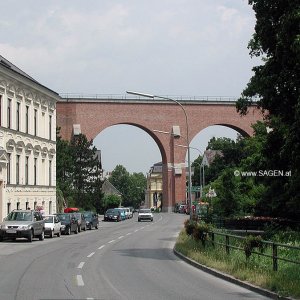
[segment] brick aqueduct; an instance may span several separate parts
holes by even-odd
[[[86,135],[88,139],[94,139],[100,132],[109,127],[114,125],[123,124],[135,126],[147,132],[154,140],[157,144],[161,152],[163,167],[163,211],[171,211],[175,204],[186,199],[186,176],[184,167],[187,148],[175,146],[178,144],[186,145],[186,121],[184,113],[180,106],[171,101],[165,100],[146,100],[133,97],[127,98],[118,97],[106,99],[102,98],[63,98],[57,104],[57,126],[61,127],[61,134],[64,139],[70,139],[73,133],[73,124],[80,124],[81,132]],[[209,126],[216,125],[222,125],[234,129],[243,135],[252,135],[253,131],[251,125],[257,121],[262,119],[262,115],[255,106],[251,107],[248,114],[242,117],[236,112],[235,101],[213,100],[177,100],[182,104],[186,112],[188,118],[189,136],[190,141],[202,130]],[[177,137],[171,134],[161,134],[152,130],[156,129],[167,132],[172,132],[174,126],[180,126],[181,137]],[[182,166],[182,174],[175,174],[174,169]]]

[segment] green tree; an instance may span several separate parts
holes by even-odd
[[[74,167],[74,163],[72,158],[70,145],[68,141],[62,140],[60,133],[60,128],[56,128],[56,183],[57,187],[62,193],[64,198],[68,197],[72,197],[73,192],[72,187]]]
[[[70,144],[72,159],[74,163],[73,182],[73,186],[75,198],[77,206],[81,207],[85,209],[91,209],[95,200],[92,196],[101,197],[101,193],[99,193],[101,186],[101,182],[99,181],[101,168],[101,164],[96,153],[97,149],[93,145],[93,140],[88,141],[85,135],[81,134],[77,136],[73,136]],[[99,186],[95,185],[98,184]]]
[[[265,158],[266,168],[273,170],[291,171],[292,176],[288,177],[284,176],[264,179],[267,189],[261,206],[266,208],[265,212],[275,216],[286,216],[294,218],[298,218],[300,211],[300,138],[299,130],[300,122],[300,28],[300,0],[268,0],[264,1],[256,0],[249,0],[249,4],[253,6],[256,16],[255,32],[249,44],[250,56],[262,57],[262,64],[253,68],[254,73],[237,104],[237,110],[242,114],[246,114],[249,106],[255,100],[264,113],[267,125],[273,130],[267,137],[262,154]]]
[[[141,202],[145,200],[145,192],[147,181],[147,180],[143,173],[139,172],[141,173],[136,173],[130,174],[129,181],[128,199],[126,199],[126,206],[131,206],[137,208],[140,206]]]
[[[130,174],[129,173],[124,166],[120,165],[117,165],[114,170],[113,170],[111,175],[109,178],[109,180],[113,185],[115,187],[121,192],[122,196],[122,204],[127,202],[127,201],[129,197]]]
[[[111,195],[104,195],[103,202],[104,211],[110,208],[114,208],[119,207],[121,202],[121,198],[117,195],[113,195],[113,194]]]
[[[143,173],[135,173],[131,174],[127,171],[125,167],[121,165],[117,165],[113,171],[109,180],[122,194],[122,206],[128,206],[139,207],[140,203],[144,201],[145,195],[146,183],[146,179]]]

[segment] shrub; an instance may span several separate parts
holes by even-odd
[[[263,249],[263,245],[262,238],[261,236],[254,236],[250,235],[246,237],[244,241],[244,251],[247,259],[250,257],[254,248],[259,248],[262,253]]]
[[[194,221],[192,221],[188,219],[186,220],[185,220],[184,224],[185,230],[187,235],[191,236],[193,233],[195,227],[197,223]]]
[[[209,225],[204,223],[199,223],[195,225],[193,232],[193,236],[196,241],[201,241],[203,246],[205,246],[205,243],[207,239],[208,235],[208,234],[210,230],[211,229]]]

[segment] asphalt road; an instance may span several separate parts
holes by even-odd
[[[185,215],[173,214],[156,214],[153,222],[137,222],[137,217],[119,223],[101,222],[99,229],[51,239],[47,238],[43,241],[35,240],[31,244],[24,240],[6,241],[0,243],[0,300],[77,299],[112,299],[145,300],[181,299],[191,300],[196,299],[211,300],[258,299],[269,299],[210,275],[187,264],[174,255],[172,250],[176,238],[183,225]]]

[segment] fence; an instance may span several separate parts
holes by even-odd
[[[265,248],[269,247],[271,250],[271,254],[265,253],[267,251],[260,252],[251,250],[250,255],[255,254],[266,257],[272,259],[273,271],[278,271],[278,261],[283,261],[300,265],[300,260],[295,260],[285,257],[280,257],[278,254],[278,250],[282,248],[284,249],[293,250],[297,252],[296,257],[300,257],[300,247],[262,240],[261,242]],[[234,239],[238,241],[243,241],[247,238],[230,234],[213,232],[208,232],[211,238],[211,242],[213,246],[218,245],[224,246],[227,254],[230,254],[230,249],[240,250],[241,251],[245,251],[245,247],[241,247],[241,242],[234,245],[229,242]],[[224,242],[216,241],[216,236],[220,236],[223,237]]]

